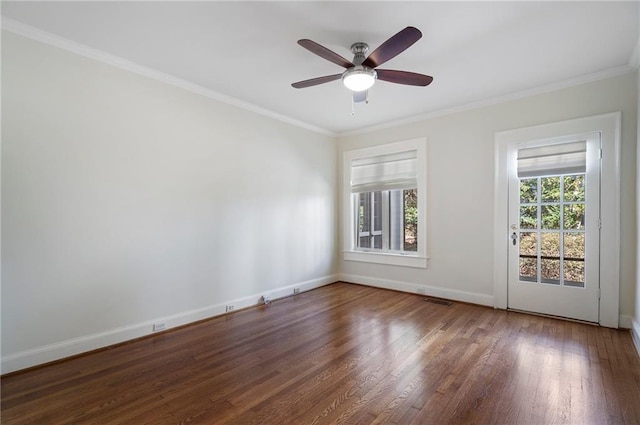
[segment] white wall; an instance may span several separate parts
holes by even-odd
[[[339,156],[346,150],[425,136],[428,141],[428,176],[427,241],[428,269],[405,268],[347,261],[339,259],[339,268],[342,278],[348,281],[372,284],[410,291],[422,289],[429,294],[493,306],[493,269],[494,132],[622,110],[622,179],[620,316],[622,324],[629,326],[635,309],[636,207],[635,199],[636,181],[635,169],[636,145],[636,72],[620,76],[522,99],[367,133],[344,136],[339,139]]]
[[[2,373],[150,333],[152,321],[165,321],[169,327],[221,313],[228,302],[240,307],[257,303],[260,295],[283,296],[299,285],[304,290],[336,280],[336,148],[333,138],[317,134],[9,33],[2,38]]]
[[[337,149],[333,139],[11,34],[4,32],[2,42],[2,313],[2,373],[151,333],[151,323],[165,321],[169,327],[221,313],[227,303],[240,307],[255,304],[262,293],[276,297],[290,293],[293,287],[311,288],[342,278],[347,280],[413,291],[420,287],[435,295],[493,306],[493,238],[494,132],[621,110],[623,115],[622,166],[621,317],[637,325],[640,309],[636,261],[640,246],[636,233],[636,161],[637,77],[634,73],[523,99],[403,125],[339,138]],[[343,261],[337,253],[337,181],[341,181],[340,161],[344,150],[415,138],[428,137],[428,270]]]

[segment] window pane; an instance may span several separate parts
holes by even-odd
[[[382,235],[376,235],[373,237],[374,243],[373,249],[382,249]]]
[[[357,246],[360,248],[371,248],[371,206],[372,192],[365,192],[358,194],[358,214],[357,221],[358,229]]]
[[[534,206],[520,206],[520,229],[533,229],[537,228],[537,206],[533,205]]]
[[[585,265],[584,261],[564,261],[564,285],[574,287],[584,287],[584,283]]]
[[[537,282],[537,258],[520,258],[520,265],[519,270],[520,280],[525,281]]]
[[[357,194],[357,208],[356,212],[357,230],[356,238],[357,248],[376,249],[388,251],[402,251],[417,252],[417,214],[417,189],[408,189],[406,190],[372,191]]]
[[[520,255],[530,255],[537,256],[537,233],[527,232],[520,232]]]
[[[370,231],[370,225],[369,221],[370,217],[370,191],[365,193],[361,193],[359,194],[358,227],[360,233]]]
[[[547,283],[558,284],[560,283],[560,233],[550,232],[541,233],[541,282]]]
[[[525,203],[533,203],[537,202],[537,185],[538,179],[534,178],[532,179],[520,179],[520,203],[524,204]]]
[[[418,225],[417,218],[418,220],[417,199],[417,189],[403,190],[404,206],[404,245],[403,247],[404,251],[410,251],[417,252],[417,233]]]
[[[564,233],[564,259],[585,259],[585,233]]]
[[[541,177],[541,202],[560,202],[560,179],[559,175],[554,177]]]
[[[584,214],[585,208],[585,204],[580,203],[576,204],[564,205],[564,229],[584,230],[585,226],[585,218]]]
[[[566,202],[585,201],[584,180],[584,175],[582,174],[580,175],[570,175],[564,177],[564,201]]]
[[[546,256],[553,257],[559,259],[560,257],[560,233],[550,232],[546,232],[541,234],[541,255]]]
[[[545,283],[556,284],[560,284],[560,260],[543,259],[541,261],[541,282]]]
[[[382,191],[372,192],[373,202],[373,231],[378,231],[382,230]]]
[[[552,205],[543,205],[541,208],[541,213],[542,229],[560,229],[560,207],[557,203]]]
[[[538,266],[537,249],[537,233],[533,232],[520,232],[520,249],[519,270],[520,280],[526,281],[537,282],[537,270]]]
[[[404,195],[402,190],[391,190],[388,197],[389,201],[389,249],[393,251],[402,251],[403,247],[405,234],[404,223]]]

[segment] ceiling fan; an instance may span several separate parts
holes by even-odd
[[[366,43],[360,42],[354,43],[350,48],[355,57],[352,62],[325,47],[309,39],[298,40],[298,44],[315,54],[346,69],[343,73],[314,78],[291,84],[295,88],[305,88],[341,79],[346,87],[353,91],[353,102],[362,102],[367,100],[368,89],[375,83],[376,79],[399,84],[418,86],[427,86],[433,81],[433,77],[413,72],[384,69],[374,69],[401,53],[420,39],[423,35],[417,28],[409,26],[399,32],[384,42],[365,59],[369,47]]]

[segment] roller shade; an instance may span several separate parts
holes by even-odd
[[[586,172],[586,141],[575,142],[529,148],[519,149],[517,157],[517,173],[519,178],[526,177],[532,177],[548,175],[578,173],[582,173]]]
[[[358,158],[351,161],[351,189],[352,193],[382,190],[409,189],[417,187],[417,150],[412,150],[396,153],[363,158]]]

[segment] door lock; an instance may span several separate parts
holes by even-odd
[[[515,247],[516,244],[516,240],[517,242],[518,237],[516,233],[517,232],[513,232],[511,236],[512,242]]]

